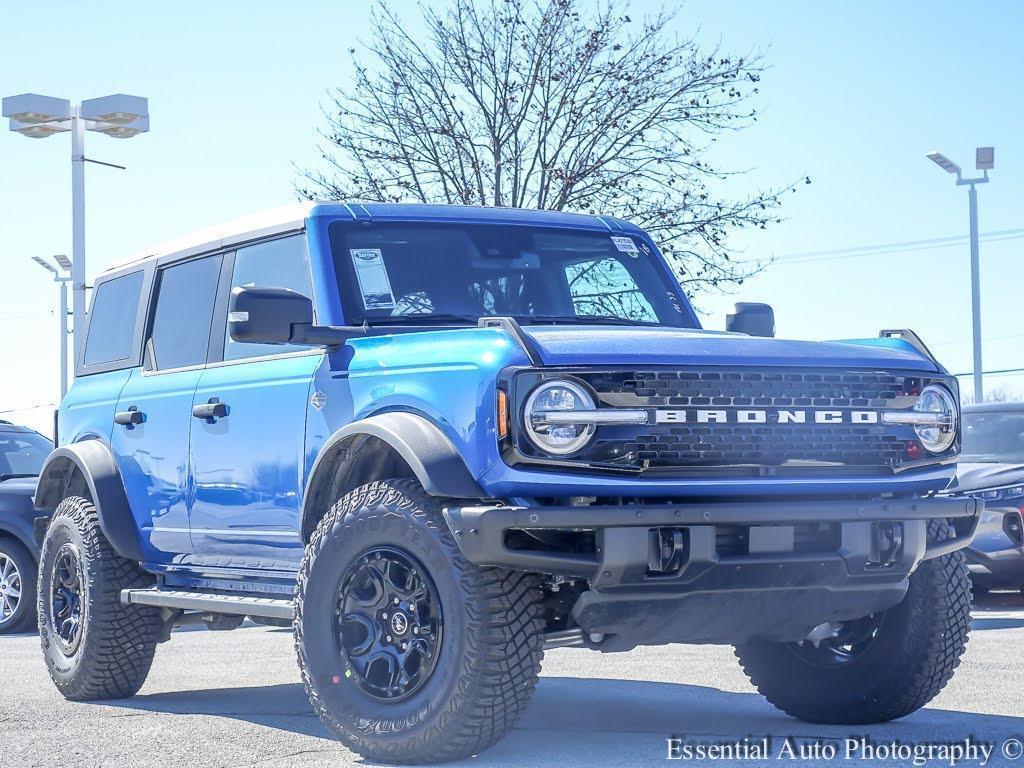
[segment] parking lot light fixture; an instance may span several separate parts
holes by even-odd
[[[147,98],[123,94],[116,94],[108,96],[85,100],[81,104],[81,116],[87,120],[109,123],[117,125],[125,125],[148,117],[148,103]]]
[[[149,130],[148,99],[121,93],[86,100],[77,105],[68,100],[36,94],[28,93],[3,98],[2,115],[10,119],[10,130],[30,138],[46,138],[57,133],[72,132],[72,243],[71,278],[73,294],[74,360],[80,359],[84,341],[86,273],[85,254],[84,163],[92,161],[85,157],[84,142],[85,131],[99,132],[114,138],[130,138]]]
[[[937,151],[931,151],[926,156],[949,173],[960,175],[961,171],[961,167]]]
[[[69,100],[28,93],[2,98],[2,112],[3,116],[22,123],[46,123],[71,119],[71,105]]]

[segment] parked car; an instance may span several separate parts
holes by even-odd
[[[327,727],[357,753],[384,762],[432,762],[467,757],[498,741],[531,698],[545,647],[574,646],[609,652],[676,642],[735,644],[742,666],[763,695],[784,711],[810,721],[858,724],[896,719],[925,705],[948,682],[963,652],[970,623],[970,583],[962,549],[971,541],[982,503],[937,495],[954,477],[960,442],[958,385],[911,331],[884,331],[876,338],[823,343],[774,339],[774,316],[767,305],[739,304],[726,333],[705,331],[664,257],[644,230],[614,218],[525,210],[410,205],[313,203],[154,250],[97,278],[76,380],[58,410],[58,442],[41,475],[35,504],[52,513],[41,549],[41,632],[50,677],[71,701],[130,696],[144,683],[157,647],[178,621],[207,620],[227,629],[248,616],[293,624],[300,672],[313,706]]]
[[[966,406],[963,410],[964,429],[963,448],[955,488],[956,493],[973,495],[987,502],[974,542],[965,552],[976,591],[986,591],[992,589],[1024,589],[1024,403],[990,403]]]
[[[0,420],[0,635],[34,629],[37,561],[38,552],[33,536],[33,521],[37,515],[32,504],[38,474],[53,446],[49,440],[33,430]]]

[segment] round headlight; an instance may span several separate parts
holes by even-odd
[[[914,407],[915,411],[924,413],[940,415],[945,423],[941,426],[932,426],[918,425],[914,427],[921,444],[931,453],[940,453],[946,451],[955,441],[957,429],[957,405],[951,393],[945,387],[933,384],[925,387]]]
[[[524,419],[526,433],[532,443],[545,452],[554,455],[566,455],[575,452],[589,442],[595,431],[594,424],[576,424],[564,422],[564,414],[578,410],[592,410],[595,406],[594,400],[584,387],[568,380],[554,380],[539,384],[526,400]]]

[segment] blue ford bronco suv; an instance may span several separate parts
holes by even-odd
[[[46,461],[35,498],[41,547],[39,621],[46,664],[57,687],[71,701],[127,697],[141,689],[159,645],[177,624],[193,622],[230,630],[247,618],[293,626],[300,672],[313,706],[330,731],[363,756],[393,762],[432,762],[474,755],[499,739],[531,699],[545,647],[574,646],[609,652],[667,643],[731,643],[752,682],[774,705],[801,719],[832,723],[873,723],[906,715],[925,705],[949,680],[968,640],[970,588],[963,552],[977,526],[980,501],[939,495],[954,475],[960,444],[958,385],[910,331],[883,331],[880,337],[828,343],[776,340],[770,307],[740,303],[726,333],[704,330],[668,265],[646,232],[613,218],[522,210],[379,204],[312,203],[192,237],[99,276],[75,381],[58,412],[58,445]]]

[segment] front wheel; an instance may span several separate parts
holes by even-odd
[[[479,753],[500,739],[530,699],[540,670],[543,631],[540,582],[536,576],[493,568],[479,568],[465,561],[436,503],[414,480],[397,479],[362,486],[339,500],[320,523],[307,549],[298,578],[294,627],[299,665],[309,698],[325,726],[352,750],[368,758],[393,763],[425,763],[459,759]]]
[[[923,563],[911,577],[907,594],[901,604],[878,614],[837,626],[833,636],[797,644],[756,641],[737,647],[736,654],[751,682],[776,708],[807,722],[835,724],[869,724],[889,721],[912,713],[931,701],[949,681],[966,647],[971,619],[971,584],[964,554],[959,551]],[[946,522],[933,522],[929,529],[930,538],[940,540],[952,536],[952,529]]]

